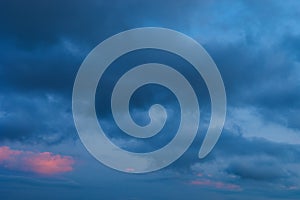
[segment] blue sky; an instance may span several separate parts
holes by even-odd
[[[296,1],[224,1],[173,1],[169,0],[161,1],[114,0],[110,1],[48,0],[1,0],[0,5],[0,199],[114,199],[118,200],[183,199],[197,200],[202,199],[238,200],[296,199],[300,198],[300,54],[300,3]],[[144,140],[131,138],[123,133],[114,123],[109,105],[109,96],[116,80],[122,73],[117,66],[123,65],[123,71],[137,64],[155,61],[173,66],[187,77],[198,94],[201,111],[200,129],[194,142],[183,156],[165,169],[147,174],[135,175],[118,172],[101,164],[88,153],[80,141],[75,128],[72,115],[72,89],[76,74],[83,60],[94,47],[107,38],[127,29],[154,26],[169,28],[184,33],[202,44],[218,66],[226,88],[227,98],[227,118],[221,137],[214,149],[205,159],[199,160],[197,155],[208,125],[210,114],[210,102],[207,89],[201,77],[196,75],[189,64],[175,56],[166,52],[150,50],[132,52],[117,60],[106,73],[106,78],[102,79],[104,88],[98,88],[96,96],[98,119],[113,142],[128,150],[139,152],[147,152],[164,146],[172,137],[178,126],[179,105],[173,94],[165,88],[154,85],[140,88],[134,95],[130,103],[133,119],[140,125],[148,124],[147,108],[154,103],[160,103],[167,108],[169,118],[162,132],[153,138]]]

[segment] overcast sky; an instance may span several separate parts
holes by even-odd
[[[275,1],[277,0],[251,1],[193,0],[187,1],[155,0],[149,1],[127,0],[89,0],[85,1],[73,0],[1,0],[0,6],[0,199],[109,199],[120,200],[187,199],[191,200],[208,199],[224,200],[273,199],[300,199],[300,4],[297,0]],[[125,55],[112,64],[100,81],[96,96],[96,107],[99,121],[109,138],[116,144],[125,149],[137,152],[148,152],[162,147],[171,140],[178,127],[180,108],[175,96],[168,89],[154,85],[149,85],[139,88],[131,99],[130,106],[132,117],[139,125],[146,125],[149,121],[147,114],[149,106],[155,103],[161,103],[167,109],[168,119],[164,128],[157,136],[145,140],[132,138],[121,131],[117,126],[112,117],[109,98],[115,83],[122,74],[136,65],[151,62],[163,63],[172,66],[183,74],[190,82],[197,93],[201,110],[200,128],[195,141],[181,158],[166,168],[152,173],[137,175],[122,173],[104,166],[90,155],[80,141],[76,131],[72,115],[72,87],[79,67],[89,52],[102,41],[115,34],[129,29],[150,26],[165,27],[181,32],[193,38],[203,46],[215,61],[223,78],[227,95],[227,116],[223,132],[213,151],[203,160],[198,159],[198,152],[208,125],[210,114],[210,101],[207,89],[202,79],[187,62],[167,52],[155,50],[140,50]]]

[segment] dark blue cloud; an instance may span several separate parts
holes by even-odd
[[[15,172],[1,172],[9,177],[0,176],[1,196],[6,199],[32,198],[81,199],[87,196],[91,199],[105,198],[110,199],[197,199],[201,198],[208,199],[298,199],[300,195],[299,166],[299,144],[295,135],[299,135],[299,116],[300,108],[299,83],[300,15],[298,1],[176,1],[116,1],[27,0],[5,0],[0,2],[0,143],[46,149],[53,148],[63,152],[72,152],[79,164],[65,183],[42,180],[38,177],[22,178],[14,176]],[[136,92],[132,98],[130,109],[134,120],[141,125],[150,121],[147,115],[149,104],[160,103],[166,106],[170,115],[167,125],[157,137],[150,141],[130,140],[116,125],[111,115],[109,99],[100,97],[109,97],[117,77],[135,65],[150,61],[163,62],[181,71],[191,82],[196,90],[200,92],[198,96],[201,106],[201,128],[195,141],[183,157],[162,171],[139,176],[126,175],[107,168],[97,162],[77,143],[78,139],[72,118],[71,107],[72,86],[79,66],[90,50],[109,36],[128,29],[142,26],[160,26],[177,30],[193,37],[205,47],[216,63],[221,73],[225,84],[228,100],[228,116],[224,131],[214,151],[204,160],[198,160],[197,155],[210,117],[208,92],[201,78],[195,74],[188,64],[163,52],[135,52],[114,63],[103,79],[104,88],[98,88],[97,97],[97,111],[102,124],[109,132],[109,137],[114,139],[126,149],[138,151],[148,151],[161,147],[173,137],[172,133],[178,126],[178,103],[172,94],[163,88],[147,86]],[[231,185],[239,186],[240,191],[225,191],[215,186],[221,183],[226,186]],[[242,110],[255,110],[254,115],[246,115]],[[118,65],[126,66],[116,73]],[[16,188],[20,189],[19,193],[12,192]],[[197,185],[192,185],[190,181],[196,181]],[[208,187],[200,185],[208,182]],[[204,174],[201,178],[198,173]]]

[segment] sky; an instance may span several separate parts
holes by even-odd
[[[21,199],[104,199],[125,200],[180,199],[199,200],[204,199],[229,200],[268,199],[291,200],[300,198],[300,24],[300,2],[296,0],[279,1],[275,0],[254,1],[214,0],[184,1],[92,0],[83,1],[75,0],[1,0],[0,6],[0,199],[10,200]],[[148,111],[150,104],[159,103],[166,108],[168,116],[165,126],[159,134],[149,139],[136,139],[124,134],[116,124],[111,113],[110,96],[115,83],[122,74],[136,65],[154,61],[172,66],[188,79],[197,93],[201,111],[200,127],[195,140],[183,156],[166,168],[146,174],[133,174],[120,172],[103,165],[90,155],[79,139],[72,116],[72,90],[77,71],[85,58],[92,49],[107,38],[120,32],[138,27],[162,27],[172,29],[190,36],[203,46],[215,62],[222,76],[226,90],[227,100],[227,117],[221,137],[212,152],[203,159],[198,159],[198,152],[208,127],[210,115],[210,98],[204,82],[187,62],[168,52],[148,49],[128,53],[114,62],[105,73],[99,84],[96,95],[96,109],[99,122],[112,142],[124,149],[136,152],[146,152],[161,148],[173,138],[178,128],[180,109],[179,104],[172,92],[165,88],[157,85],[149,85],[139,88],[133,95],[130,102],[130,109],[133,120],[138,124],[145,125],[149,123]]]

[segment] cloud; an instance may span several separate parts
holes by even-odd
[[[11,150],[9,147],[5,146],[4,147],[0,147],[0,162],[4,162],[6,160],[11,160],[13,156],[14,157],[19,155],[23,152],[15,150]]]
[[[216,182],[228,183],[241,186],[245,194],[250,190],[265,192],[276,188],[279,192],[275,196],[291,190],[292,189],[297,192],[300,185],[299,177],[300,177],[298,166],[299,166],[299,145],[279,143],[260,138],[253,138],[245,137],[237,131],[231,130],[232,132],[225,130],[215,148],[212,152],[206,159],[190,162],[190,170],[187,174],[193,174],[189,181],[201,181],[210,180]],[[186,157],[186,163],[192,160]],[[198,178],[194,178],[196,174]],[[199,183],[202,184],[209,182]]]
[[[239,128],[240,133],[245,137],[251,138],[255,137],[259,138],[263,138],[267,140],[279,143],[292,144],[300,144],[300,130],[291,128],[286,125],[286,119],[279,120],[275,123],[273,120],[269,120],[264,117],[264,113],[259,112],[258,108],[248,107],[241,108],[231,108],[228,113],[227,128],[232,130],[234,126]]]
[[[211,192],[206,199],[289,199],[299,199],[299,163],[300,159],[299,140],[300,119],[299,66],[299,1],[234,1],[229,4],[225,1],[160,1],[116,0],[112,1],[30,0],[0,1],[0,47],[2,51],[0,57],[0,142],[39,144],[44,151],[51,151],[66,138],[77,138],[71,114],[71,94],[75,75],[83,59],[92,48],[108,37],[124,30],[144,26],[160,26],[174,29],[193,37],[205,47],[215,61],[220,70],[226,87],[229,111],[227,126],[212,153],[205,160],[198,160],[197,155],[203,135],[198,136],[189,150],[177,161],[168,168],[180,177],[161,185],[159,179],[155,179],[152,185],[135,183],[130,175],[126,181],[130,183],[134,190],[126,188],[118,193],[111,192],[111,185],[124,182],[120,174],[110,171],[89,157],[82,146],[73,147],[71,143],[60,151],[85,151],[79,155],[88,157],[85,166],[94,168],[87,173],[85,168],[75,175],[82,182],[90,184],[89,191],[70,192],[75,199],[92,193],[91,197],[115,195],[113,200],[129,193],[136,195],[141,199],[152,199],[169,198],[168,185],[174,192],[173,199],[183,199],[187,196],[195,200],[209,188],[222,194],[215,198]],[[147,105],[153,103],[163,103],[174,116],[164,131],[157,140],[142,142],[125,137],[115,125],[114,120],[106,112],[110,106],[110,101],[105,102],[100,100],[97,108],[109,133],[114,142],[123,148],[141,152],[157,149],[166,144],[173,135],[169,134],[178,126],[175,118],[178,114],[174,99],[170,96],[153,88],[142,88],[132,99],[130,110],[134,120],[141,124],[147,123]],[[40,153],[29,151],[15,150],[1,145],[0,167],[11,170],[41,174],[54,174],[72,171],[74,158],[48,152]],[[135,52],[129,59],[119,63],[111,70],[121,74],[128,68],[154,58],[159,62],[166,58],[165,54],[151,52],[147,55]],[[186,71],[189,66],[170,56],[167,63],[171,66],[179,65],[187,77],[193,79],[195,73]],[[109,96],[109,90],[113,85],[111,80],[118,77],[113,73],[103,83],[103,96]],[[225,191],[240,186],[244,191],[229,196],[224,196]],[[200,101],[205,98],[210,99],[201,86],[197,86]],[[57,199],[54,192],[46,188],[40,193]],[[175,180],[183,179],[189,189],[182,188]],[[15,194],[19,199],[27,196],[21,191]],[[200,78],[196,77],[191,81],[192,85],[197,85]],[[201,119],[210,113],[201,109]],[[105,186],[105,190],[94,189],[95,185]],[[193,173],[203,173],[203,177],[195,178]],[[158,176],[155,172],[146,176]],[[103,174],[109,178],[103,182]],[[192,196],[190,184],[194,184]],[[33,195],[30,189],[26,195]],[[65,189],[58,194],[67,193]],[[9,193],[6,198],[13,199]],[[145,187],[153,192],[146,192]]]
[[[232,174],[239,177],[243,179],[250,179],[260,181],[275,181],[289,177],[292,175],[288,173],[288,170],[285,170],[283,166],[275,160],[269,160],[271,159],[265,156],[261,158],[258,156],[250,158],[248,157],[244,158],[236,159],[232,161],[231,162],[226,170],[229,174]]]
[[[75,161],[72,157],[68,156],[63,156],[58,154],[56,155],[50,152],[42,152],[40,153],[29,151],[14,150],[7,146],[0,146],[0,166],[1,166],[10,170],[13,170],[27,172],[31,172],[42,175],[51,175],[63,173],[73,171],[73,165]]]
[[[0,141],[17,141],[26,142],[31,144],[42,143],[49,145],[59,143],[64,140],[77,137],[75,128],[73,124],[71,110],[70,112],[71,103],[61,96],[50,93],[37,95],[31,94],[23,94],[23,95],[12,93],[14,94],[0,94],[0,112],[3,112],[0,116]]]
[[[240,191],[241,189],[242,188],[238,185],[227,183],[222,182],[218,181],[214,181],[207,179],[204,179],[200,180],[196,180],[190,181],[190,182],[191,185],[195,185],[212,188],[223,190],[229,190]]]

